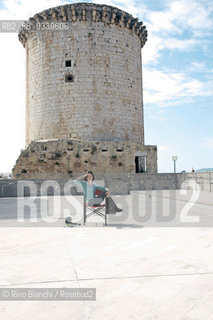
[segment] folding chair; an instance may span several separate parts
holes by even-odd
[[[93,205],[94,206],[89,206],[86,202],[85,196],[84,198],[84,225],[86,224],[87,218],[93,215],[97,215],[103,218],[105,222],[105,225],[107,225],[107,212],[108,202],[106,197],[105,199],[105,203],[101,204]],[[95,195],[98,195],[103,192],[100,190],[96,190]]]

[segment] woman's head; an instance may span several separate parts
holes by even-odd
[[[92,171],[89,171],[88,170],[87,175],[84,180],[87,181],[89,180],[92,181],[95,179],[94,175]]]

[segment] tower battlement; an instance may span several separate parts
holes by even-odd
[[[107,24],[114,24],[120,27],[124,27],[128,29],[139,37],[141,44],[142,48],[147,40],[147,31],[145,26],[143,26],[143,22],[139,22],[137,18],[124,11],[112,6],[88,3],[78,3],[74,4],[70,4],[56,7],[48,9],[36,14],[27,21],[29,25],[31,30],[36,30],[39,23],[43,23],[52,22],[71,22],[73,23],[81,21],[87,21],[91,23],[96,22]],[[19,39],[25,48],[27,39],[29,32],[27,29],[22,29],[19,34]]]

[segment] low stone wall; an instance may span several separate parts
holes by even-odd
[[[129,180],[128,191],[135,190],[163,190],[168,189],[168,190],[185,188],[189,188],[192,186],[191,182],[193,181],[201,191],[213,192],[213,172],[211,173],[205,172],[207,173],[179,173],[175,174],[171,173],[151,173],[143,174],[145,173],[138,174],[134,174]]]
[[[112,195],[116,194],[125,195],[134,190],[163,190],[168,189],[168,190],[184,188],[182,189],[191,188],[190,181],[193,181],[197,187],[202,191],[213,192],[213,173],[179,173],[175,174],[169,173],[142,173],[140,174],[131,174],[127,177],[107,177],[104,182],[97,181],[97,184],[105,185],[109,188]],[[63,179],[58,180],[52,180],[56,186],[56,194],[60,194],[62,195],[67,192],[71,192],[73,195],[78,194],[82,194],[81,190],[73,182],[73,180]],[[18,197],[17,184],[21,182],[20,180],[8,180],[0,180],[0,197]],[[30,186],[34,185],[38,196],[41,194],[41,189],[47,187],[47,180],[41,180],[24,180],[24,195],[29,197],[29,189],[26,184]],[[48,189],[48,195],[54,195],[53,188],[49,187]]]
[[[157,146],[148,145],[144,145],[138,142],[131,141],[115,142],[87,142],[75,139],[51,139],[53,140],[36,141],[32,141],[28,147],[20,154],[12,171],[14,179],[74,179],[88,170],[94,171],[96,178],[100,179],[104,176],[125,176],[127,172],[134,174],[135,170],[135,155],[140,154],[145,154],[147,162],[146,167],[146,172],[157,172]]]

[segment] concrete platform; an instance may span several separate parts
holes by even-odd
[[[194,224],[180,224],[176,227],[169,227],[173,224],[162,227],[158,224],[153,224],[148,221],[143,223],[133,220],[131,215],[138,207],[130,206],[131,196],[120,200],[120,204],[124,203],[133,210],[124,221],[109,221],[109,226],[99,227],[88,227],[66,228],[62,218],[58,227],[29,227],[29,223],[23,227],[14,227],[12,222],[8,225],[3,223],[8,220],[6,214],[7,207],[5,198],[4,205],[0,202],[1,229],[0,236],[0,288],[96,288],[96,301],[0,301],[0,320],[7,320],[49,320],[86,319],[159,320],[171,319],[176,320],[213,320],[213,246],[211,225],[213,217],[213,197],[211,193],[201,193],[189,211],[187,215],[205,217],[205,226]],[[165,202],[163,206],[165,214],[170,212],[167,200],[173,198],[167,189],[161,196],[152,191],[145,192],[140,191],[139,211],[142,212],[145,205],[144,199],[155,199],[162,196]],[[177,208],[182,211],[191,200],[191,194],[185,195],[176,195]],[[10,222],[16,219],[11,216]]]

